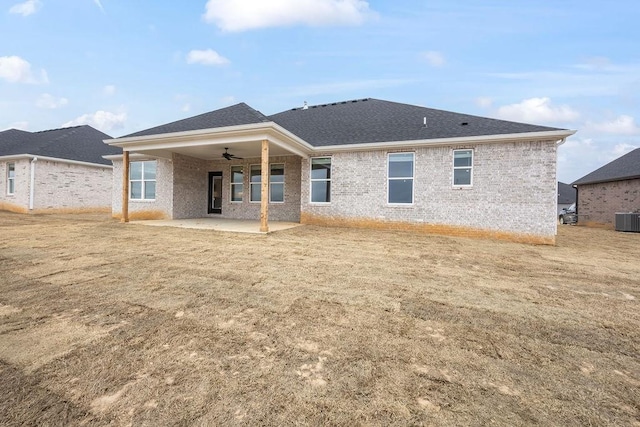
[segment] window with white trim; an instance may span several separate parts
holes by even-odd
[[[12,196],[15,192],[15,163],[8,163],[7,166],[7,194]]]
[[[466,149],[464,150],[453,150],[453,186],[455,187],[472,186],[473,158],[473,149]]]
[[[280,203],[284,202],[284,164],[270,164],[270,174],[269,181],[270,185],[269,192],[269,202]]]
[[[314,158],[311,158],[310,177],[311,186],[310,195],[310,199],[311,203],[330,203],[331,199],[331,157],[318,157]]]
[[[261,165],[250,165],[250,202],[261,202]]]
[[[157,161],[135,161],[130,163],[129,178],[130,176],[130,200],[155,200],[156,194],[156,177]]]
[[[388,153],[388,204],[413,204],[414,165],[414,153]]]
[[[244,180],[243,166],[231,166],[231,202],[242,202],[243,198]]]

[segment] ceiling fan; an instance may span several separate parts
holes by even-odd
[[[225,151],[222,155],[225,159],[229,160],[236,159],[244,159],[241,157],[239,157],[230,153],[228,153],[228,147],[225,147]]]

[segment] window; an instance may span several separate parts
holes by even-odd
[[[261,165],[250,165],[250,202],[257,202],[261,201]]]
[[[331,157],[322,157],[320,158],[311,158],[311,173],[310,177],[311,185],[311,190],[310,199],[312,203],[330,203],[331,197],[330,198],[331,188]]]
[[[135,162],[130,162],[130,199],[135,200],[155,200],[156,190],[156,175],[157,161],[137,161]]]
[[[271,164],[270,167],[270,176],[269,183],[270,181],[269,198],[269,202],[284,202],[284,164]]]
[[[243,199],[243,189],[244,175],[242,166],[231,166],[231,202],[241,202]]]
[[[469,149],[465,150],[453,150],[454,157],[453,164],[453,186],[472,186],[472,180],[473,156],[473,150]]]
[[[271,202],[284,202],[284,164],[270,164],[269,191],[270,195],[269,200]],[[250,165],[250,202],[261,202],[261,185],[262,181],[261,176],[261,165]]]
[[[414,153],[392,153],[388,155],[388,204],[413,204],[413,187],[414,165]]]
[[[8,163],[7,166],[7,194],[12,195],[15,193],[15,163]]]

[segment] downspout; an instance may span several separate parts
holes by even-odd
[[[35,184],[35,173],[36,167],[37,157],[33,157],[31,161],[30,168],[30,180],[29,203],[29,210],[32,211],[34,207]]]

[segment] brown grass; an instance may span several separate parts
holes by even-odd
[[[103,215],[0,215],[0,425],[508,425],[640,425],[640,235],[579,227],[561,226],[556,246],[540,246],[399,232],[305,226],[264,236],[122,224]]]

